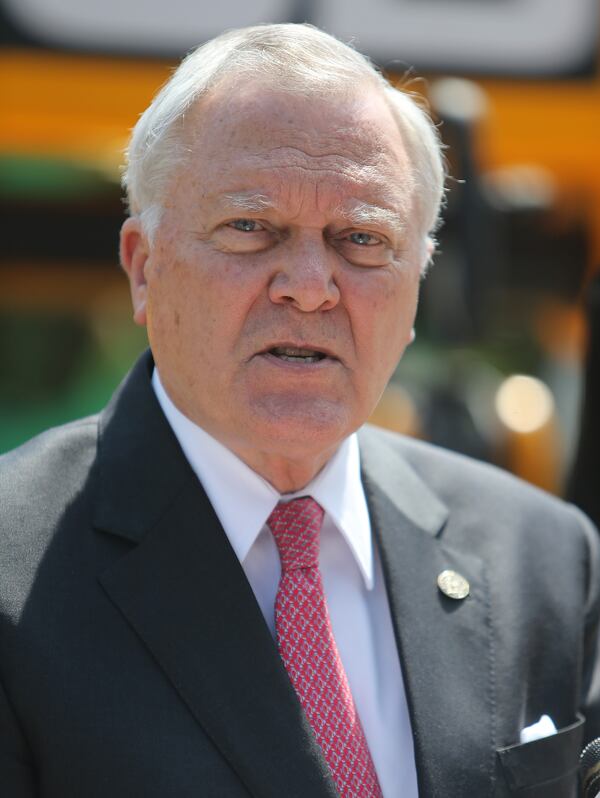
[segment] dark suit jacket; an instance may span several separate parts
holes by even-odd
[[[335,792],[248,583],[213,510],[159,408],[149,383],[150,357],[144,357],[102,414],[46,433],[1,459],[0,475],[0,796],[13,798],[333,798]],[[597,690],[590,689],[598,616],[597,535],[579,512],[499,472],[451,454],[377,430],[363,430],[361,441],[364,482],[375,535],[379,544],[408,698],[422,798],[477,798],[516,795],[554,797],[575,795],[577,757],[584,737],[579,712],[588,715],[586,738],[600,734]],[[511,749],[522,729],[547,712],[562,730],[556,737]],[[462,602],[446,598],[435,585],[438,573],[452,567],[470,580],[472,594]]]

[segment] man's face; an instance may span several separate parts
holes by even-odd
[[[262,456],[286,457],[291,461],[332,453],[341,440],[361,425],[373,409],[410,338],[416,309],[420,270],[426,257],[426,244],[415,209],[409,162],[391,112],[383,98],[371,89],[358,87],[352,96],[300,96],[258,84],[242,87],[232,80],[200,103],[186,118],[185,144],[191,151],[185,164],[173,177],[164,198],[165,211],[151,247],[146,242],[135,219],[123,226],[122,258],[131,280],[136,321],[147,324],[150,343],[164,386],[180,410],[252,465]]]

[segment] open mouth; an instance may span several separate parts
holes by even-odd
[[[317,350],[285,346],[279,346],[268,349],[268,353],[282,360],[295,363],[302,363],[309,364],[316,363],[328,357],[324,352]]]

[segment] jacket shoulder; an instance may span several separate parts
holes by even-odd
[[[472,518],[481,518],[484,513],[491,519],[499,521],[504,520],[507,526],[514,528],[530,521],[535,528],[541,528],[546,518],[552,529],[566,525],[582,530],[585,537],[597,534],[591,523],[582,512],[572,505],[520,479],[500,468],[426,442],[404,436],[368,425],[361,431],[360,440],[381,458],[386,458],[391,469],[395,458],[401,458],[447,506]]]
[[[50,429],[33,438],[24,444],[0,457],[0,538],[23,539],[29,530],[52,527],[52,521],[80,492],[87,479],[96,454],[97,442],[98,417],[93,416]]]

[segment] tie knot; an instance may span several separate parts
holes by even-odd
[[[267,523],[275,539],[278,549],[283,572],[297,569],[318,567],[319,547],[319,535],[324,515],[324,509],[311,497],[303,497],[283,503],[279,503],[268,518]]]

